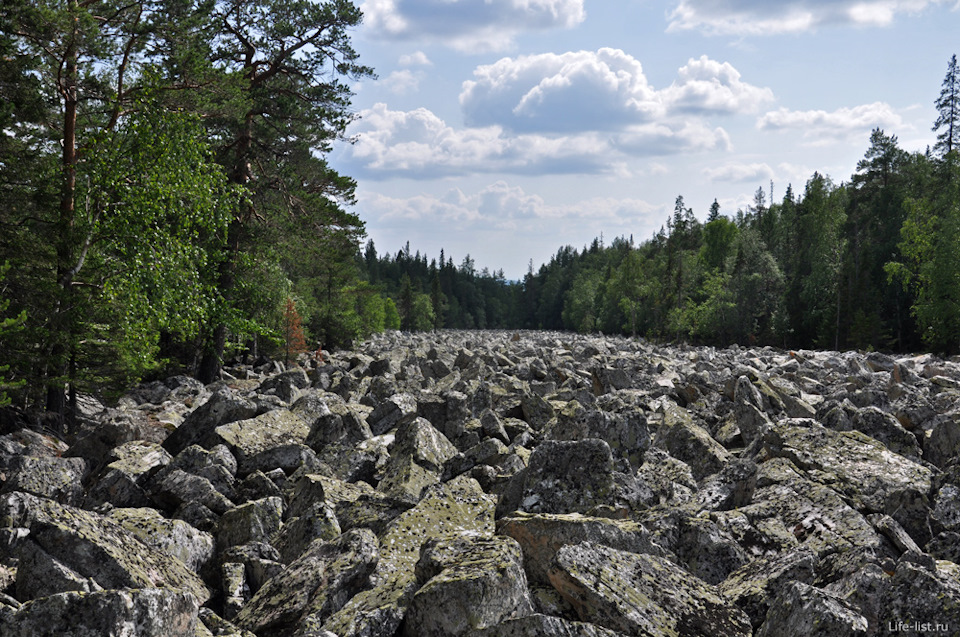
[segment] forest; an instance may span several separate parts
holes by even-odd
[[[751,206],[725,215],[716,202],[702,222],[678,195],[673,213],[654,237],[637,242],[631,237],[560,248],[552,259],[516,282],[476,265],[469,255],[457,265],[442,252],[431,259],[407,246],[380,255],[353,208],[356,182],[331,167],[326,159],[353,119],[350,82],[376,76],[351,46],[350,31],[362,21],[361,11],[349,0],[281,0],[61,1],[5,0],[0,15],[0,404],[42,408],[67,427],[82,393],[117,394],[138,380],[183,371],[209,383],[231,357],[292,357],[299,352],[341,347],[384,329],[493,328],[561,329],[710,344],[755,343],[787,347],[959,351],[960,345],[960,73],[952,57],[937,103],[937,144],[920,154],[900,150],[896,136],[877,129],[850,180],[839,183],[819,173],[775,203],[763,186],[757,189]]]

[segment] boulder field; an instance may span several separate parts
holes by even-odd
[[[868,353],[657,345],[643,340],[542,332],[383,333],[355,348],[289,364],[228,365],[223,379],[206,387],[184,375],[137,386],[112,407],[83,396],[79,427],[61,439],[17,416],[6,417],[0,434],[0,635],[86,637],[692,637],[960,635],[960,359]]]

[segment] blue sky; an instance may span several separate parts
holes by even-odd
[[[759,186],[779,201],[789,183],[799,192],[815,170],[846,181],[867,148],[870,131],[876,127],[897,136],[904,150],[922,150],[933,141],[934,104],[951,55],[960,51],[960,0],[369,0],[360,3],[366,18],[353,37],[362,62],[375,68],[379,78],[356,84],[354,106],[360,117],[348,131],[357,141],[334,149],[333,166],[358,180],[356,208],[379,252],[395,253],[409,240],[411,248],[436,258],[441,248],[458,264],[469,253],[479,268],[503,269],[508,278],[522,278],[531,259],[536,269],[563,245],[583,246],[602,234],[606,242],[620,235],[646,240],[663,225],[679,194],[702,220],[715,197],[727,216],[746,206]]]

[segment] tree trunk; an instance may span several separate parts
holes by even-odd
[[[77,33],[74,29],[65,57],[65,74],[59,88],[64,106],[62,149],[62,176],[61,195],[57,228],[57,276],[58,298],[54,308],[51,326],[49,359],[53,369],[49,377],[54,378],[47,384],[46,411],[58,414],[62,431],[67,415],[67,403],[63,378],[70,377],[69,328],[67,315],[70,310],[70,295],[74,273],[70,260],[72,255],[71,245],[75,217],[76,169],[77,154],[76,143],[77,110],[78,106],[77,82],[78,72]]]

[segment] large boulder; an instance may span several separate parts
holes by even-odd
[[[184,521],[164,518],[157,510],[149,508],[117,508],[108,512],[106,517],[112,520],[147,544],[177,559],[193,572],[200,572],[213,557],[215,550],[215,541],[212,535],[196,529]]]
[[[162,587],[188,592],[201,604],[210,597],[210,592],[196,574],[166,552],[148,545],[114,521],[91,512],[59,504],[53,501],[23,493],[16,492],[0,496],[0,527],[26,529],[28,533],[22,543],[22,551],[31,546],[34,555],[42,559],[34,564],[46,564],[50,571],[39,568],[20,568],[17,574],[17,588],[25,593],[49,588],[50,581],[64,581],[65,590],[78,590],[71,582],[89,581],[90,590],[105,589]],[[33,595],[22,595],[25,600]]]
[[[616,504],[619,495],[614,475],[613,459],[609,445],[601,439],[586,439],[577,441],[545,441],[538,445],[531,455],[528,467],[513,477],[514,489],[502,495],[498,513],[506,514],[517,510],[532,513],[585,513],[598,506],[612,506]]]
[[[665,450],[672,456],[686,463],[690,466],[694,476],[698,481],[721,470],[733,457],[722,445],[712,438],[707,430],[695,423],[689,411],[665,399],[662,403],[662,421],[653,438],[653,446]]]
[[[137,590],[108,590],[86,593],[66,592],[41,598],[23,605],[11,616],[0,615],[0,633],[7,637],[36,637],[40,636],[77,637],[109,636],[114,637],[196,637],[198,633],[198,600],[190,593],[174,590],[151,588],[142,588]]]
[[[713,587],[694,577],[670,561],[656,556],[629,553],[587,542],[561,548],[553,561],[549,575],[551,583],[574,608],[581,620],[588,621],[625,634],[663,637],[680,634],[691,637],[712,637],[717,635],[749,637],[752,633],[749,620],[745,613],[722,598]]]
[[[373,577],[374,587],[355,595],[343,608],[324,623],[323,628],[341,637],[365,635],[371,637],[392,637],[396,632],[418,587],[415,572],[422,543],[433,538],[454,538],[469,532],[481,535],[492,535],[494,528],[493,517],[495,504],[481,489],[475,480],[462,476],[449,482],[430,487],[416,506],[402,514],[389,524],[380,539],[380,559]]]
[[[865,637],[869,634],[867,619],[852,607],[837,596],[803,582],[789,582],[772,602],[764,623],[756,633],[756,637],[778,637],[784,635],[799,637]]]
[[[69,458],[47,457],[16,456],[8,467],[9,475],[0,492],[5,493],[20,491],[51,499],[61,503],[78,506],[81,502],[83,494],[81,483],[86,473],[86,461],[78,457]]]
[[[276,409],[250,419],[240,420],[217,427],[215,431],[220,440],[228,446],[238,460],[238,472],[243,475],[260,468],[255,459],[261,454],[277,447],[303,444],[310,432],[310,427],[297,415],[286,409]]]
[[[517,541],[523,550],[525,570],[531,581],[543,585],[549,585],[548,573],[553,559],[558,551],[564,546],[588,541],[597,544],[632,553],[645,553],[666,557],[670,554],[657,543],[656,539],[642,524],[629,520],[621,520],[585,516],[580,514],[529,514],[518,512],[509,517],[502,518],[497,521],[497,534],[508,536]]]
[[[512,538],[498,537],[486,538],[466,535],[455,539],[443,538],[429,541],[421,547],[421,555],[415,570],[418,580],[422,585],[412,598],[404,623],[403,636],[408,637],[460,637],[473,631],[495,625],[504,620],[531,614],[533,609],[522,564],[522,550]]]
[[[283,571],[266,582],[233,620],[238,626],[262,635],[288,636],[294,634],[302,624],[320,626],[326,619],[339,610],[358,592],[366,587],[379,559],[378,542],[370,530],[352,530],[331,541],[315,540],[306,551]]]
[[[908,489],[928,494],[931,487],[932,471],[926,467],[889,450],[884,444],[858,431],[833,431],[809,419],[787,419],[776,423],[763,437],[763,450],[770,457],[788,458],[797,467],[818,481],[823,481],[855,503],[858,509],[882,511],[886,499],[894,493]]]
[[[206,447],[216,444],[215,429],[221,425],[250,418],[256,415],[257,407],[254,402],[238,395],[226,386],[221,386],[212,393],[207,400],[187,416],[179,427],[163,440],[163,447],[175,456],[189,446],[195,444]]]

